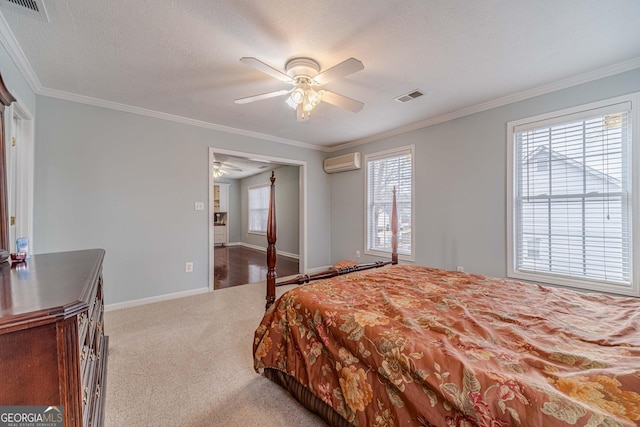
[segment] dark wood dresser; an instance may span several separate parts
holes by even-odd
[[[34,255],[23,264],[10,265],[4,262],[0,269],[0,405],[33,406],[64,406],[64,427],[103,426],[108,344],[108,339],[103,332],[103,298],[102,265],[105,252],[101,249]]]

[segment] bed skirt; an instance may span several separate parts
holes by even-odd
[[[304,386],[298,382],[292,377],[283,372],[276,369],[264,368],[264,376],[284,388],[299,402],[305,407],[319,416],[328,424],[333,427],[351,427],[352,425],[348,422],[332,408],[316,396]]]

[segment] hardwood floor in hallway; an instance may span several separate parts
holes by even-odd
[[[223,247],[217,246],[214,249],[214,289],[219,289],[266,280],[267,267],[266,262],[266,252],[241,246],[227,246]],[[279,255],[277,256],[276,271],[278,277],[285,277],[299,273],[299,260]]]

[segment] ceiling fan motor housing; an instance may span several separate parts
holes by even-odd
[[[286,74],[295,80],[302,78],[306,78],[311,80],[320,72],[320,67],[318,63],[312,59],[303,57],[301,58],[294,58],[288,61],[285,66]]]

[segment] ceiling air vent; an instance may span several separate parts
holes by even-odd
[[[424,95],[421,91],[417,90],[413,91],[395,98],[395,100],[399,102],[404,103]]]
[[[49,18],[44,5],[43,0],[1,0],[0,5],[5,9],[20,12],[26,14],[44,21],[49,23]]]

